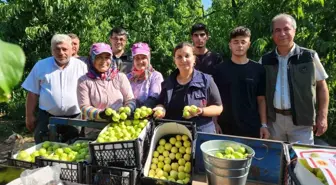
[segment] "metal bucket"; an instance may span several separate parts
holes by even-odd
[[[246,145],[239,143],[231,141],[223,140],[213,140],[202,143],[201,148],[203,154],[203,158],[205,166],[207,173],[208,183],[211,185],[223,185],[223,183],[226,185],[245,185],[247,177],[252,160],[255,154],[254,150],[250,147]],[[225,148],[230,146],[236,150],[238,146],[243,146],[246,150],[249,155],[247,159],[222,159],[214,157],[215,153],[221,150],[225,150]]]
[[[247,172],[244,176],[232,177],[225,177],[219,176],[211,172],[210,170],[206,169],[207,173],[207,180],[209,185],[245,185],[247,178],[248,174]]]
[[[219,168],[215,166],[208,163],[209,162],[204,161],[205,169],[207,169],[211,171],[213,173],[219,176],[226,177],[236,177],[243,176],[249,172],[249,170],[250,166],[249,166],[245,168],[235,169]]]

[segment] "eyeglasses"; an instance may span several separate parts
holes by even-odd
[[[117,41],[123,42],[126,41],[126,38],[120,37],[121,38],[116,37],[112,37],[112,40]]]

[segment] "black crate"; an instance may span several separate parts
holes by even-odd
[[[136,185],[137,183],[138,176],[138,172],[135,168],[131,169],[122,168],[114,167],[105,167],[88,165],[84,168],[86,168],[85,179],[85,184],[89,184],[110,185]]]
[[[36,161],[38,166],[39,167],[52,166],[58,164],[60,165],[61,169],[60,179],[65,181],[81,183],[83,182],[84,164],[81,162],[78,163],[70,162],[55,160],[46,159],[38,157]]]
[[[155,120],[155,126],[158,126],[165,123],[174,122],[178,124],[181,124],[187,127],[187,129],[191,132],[192,136],[191,146],[192,150],[190,163],[191,162],[192,167],[190,175],[190,180],[187,184],[187,185],[191,185],[192,183],[192,174],[194,174],[194,168],[195,162],[193,156],[194,156],[195,146],[193,140],[195,139],[196,135],[196,126],[194,122],[184,121],[176,120],[162,119],[159,119]],[[166,180],[158,179],[149,177],[145,177],[143,173],[141,175],[141,184],[148,185],[158,185],[156,184],[165,185],[182,185],[179,183]],[[165,140],[169,140],[170,136],[171,137],[176,135],[169,134],[166,135],[161,138],[164,138]],[[157,143],[155,149],[159,144]]]
[[[7,165],[15,167],[18,167],[28,169],[34,169],[38,167],[37,163],[35,161],[34,163],[20,160],[14,159],[12,157],[12,153],[10,152],[8,152],[7,161]]]
[[[287,167],[287,169],[289,177],[288,185],[301,185],[301,184],[297,178],[294,172],[294,169],[297,162],[297,160],[292,160],[292,161]]]
[[[166,123],[173,122],[186,126],[191,133],[192,135],[192,140],[195,140],[197,131],[196,127],[196,123],[189,121],[172,120],[168,119],[156,119],[154,122],[155,127],[156,127],[162,124]]]
[[[7,158],[7,165],[15,167],[18,167],[28,169],[34,169],[38,167],[39,166],[35,163],[28,162],[15,159],[9,158]]]
[[[154,122],[150,121],[145,128],[145,134],[143,138],[139,137],[135,140],[123,141],[112,142],[102,143],[89,143],[89,149],[92,160],[92,164],[94,165],[106,167],[112,166],[116,167],[127,168],[131,169],[134,168],[141,170],[145,162],[148,152],[150,145],[150,141],[153,134],[153,123]]]

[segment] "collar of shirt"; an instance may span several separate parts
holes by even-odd
[[[276,47],[275,51],[276,55],[278,58],[284,58],[288,59],[289,57],[293,56],[295,48],[298,46],[294,43],[294,44],[290,51],[286,56],[281,56],[278,52]]]
[[[54,62],[53,62],[55,67],[58,69],[62,70],[70,66],[72,62],[70,61],[72,61],[72,57],[70,58],[68,63],[67,64],[63,69],[57,64],[56,59],[57,58],[53,57],[54,58]]]

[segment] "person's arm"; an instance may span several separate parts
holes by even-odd
[[[265,96],[257,96],[258,109],[261,122],[262,123],[267,123],[266,108],[266,101]]]
[[[198,115],[208,117],[212,117],[219,116],[223,110],[222,102],[220,96],[218,88],[213,79],[211,78],[209,89],[208,88],[209,97],[207,101],[208,102],[206,107],[200,108],[199,107]]]
[[[270,135],[269,131],[267,127],[267,122],[266,103],[266,97],[265,99],[266,91],[266,72],[263,66],[260,66],[259,81],[259,82],[257,86],[257,92],[256,94],[257,96],[258,110],[261,123],[260,128],[260,138],[263,139],[267,139],[271,136]],[[261,58],[260,61],[261,63]]]
[[[83,78],[80,78],[78,81],[77,90],[77,94],[78,104],[81,110],[83,117],[83,119],[87,119],[94,120],[101,119],[101,117],[99,115],[102,110],[96,108],[91,105],[89,93],[89,88],[86,82]]]
[[[38,101],[38,95],[28,91],[26,99],[26,126],[29,131],[33,131],[35,127],[36,118],[35,117],[34,112],[35,114],[35,109],[37,105]]]
[[[120,77],[120,85],[121,85],[120,89],[123,96],[124,101],[123,105],[129,107],[131,110],[132,113],[135,110],[136,106],[136,100],[133,93],[132,88],[128,79],[125,74],[121,73],[117,75]]]
[[[144,103],[144,106],[152,108],[156,105],[158,99],[161,92],[161,83],[163,82],[163,78],[161,74],[162,73],[156,72],[151,75],[153,75],[151,80],[150,83],[149,91],[149,95],[147,99]]]
[[[328,127],[327,119],[328,111],[329,97],[329,93],[327,85],[326,80],[328,76],[323,66],[317,53],[315,52],[313,56],[313,61],[315,65],[316,86],[316,93],[318,108],[317,113],[316,124],[314,127],[314,131],[316,131],[316,136],[320,136],[324,134],[326,131]]]
[[[154,114],[152,115],[156,118],[163,118],[165,116],[166,112],[164,105],[164,102],[167,95],[167,91],[163,88],[161,92],[157,101],[157,104],[154,109],[153,107]],[[163,86],[163,83],[161,83],[161,86]]]
[[[328,127],[327,119],[328,113],[329,97],[329,93],[327,84],[325,80],[320,80],[322,81],[317,81],[316,91],[317,93],[318,110],[317,115],[316,126],[317,130],[316,132],[316,136],[320,136],[324,134],[326,131]]]
[[[40,89],[40,84],[39,75],[37,71],[39,71],[38,69],[40,65],[39,61],[38,63],[36,63],[31,71],[25,80],[22,85],[22,89],[23,88],[29,92],[27,92],[26,103],[26,126],[29,131],[33,131],[35,127],[36,119],[34,114],[38,101]]]

